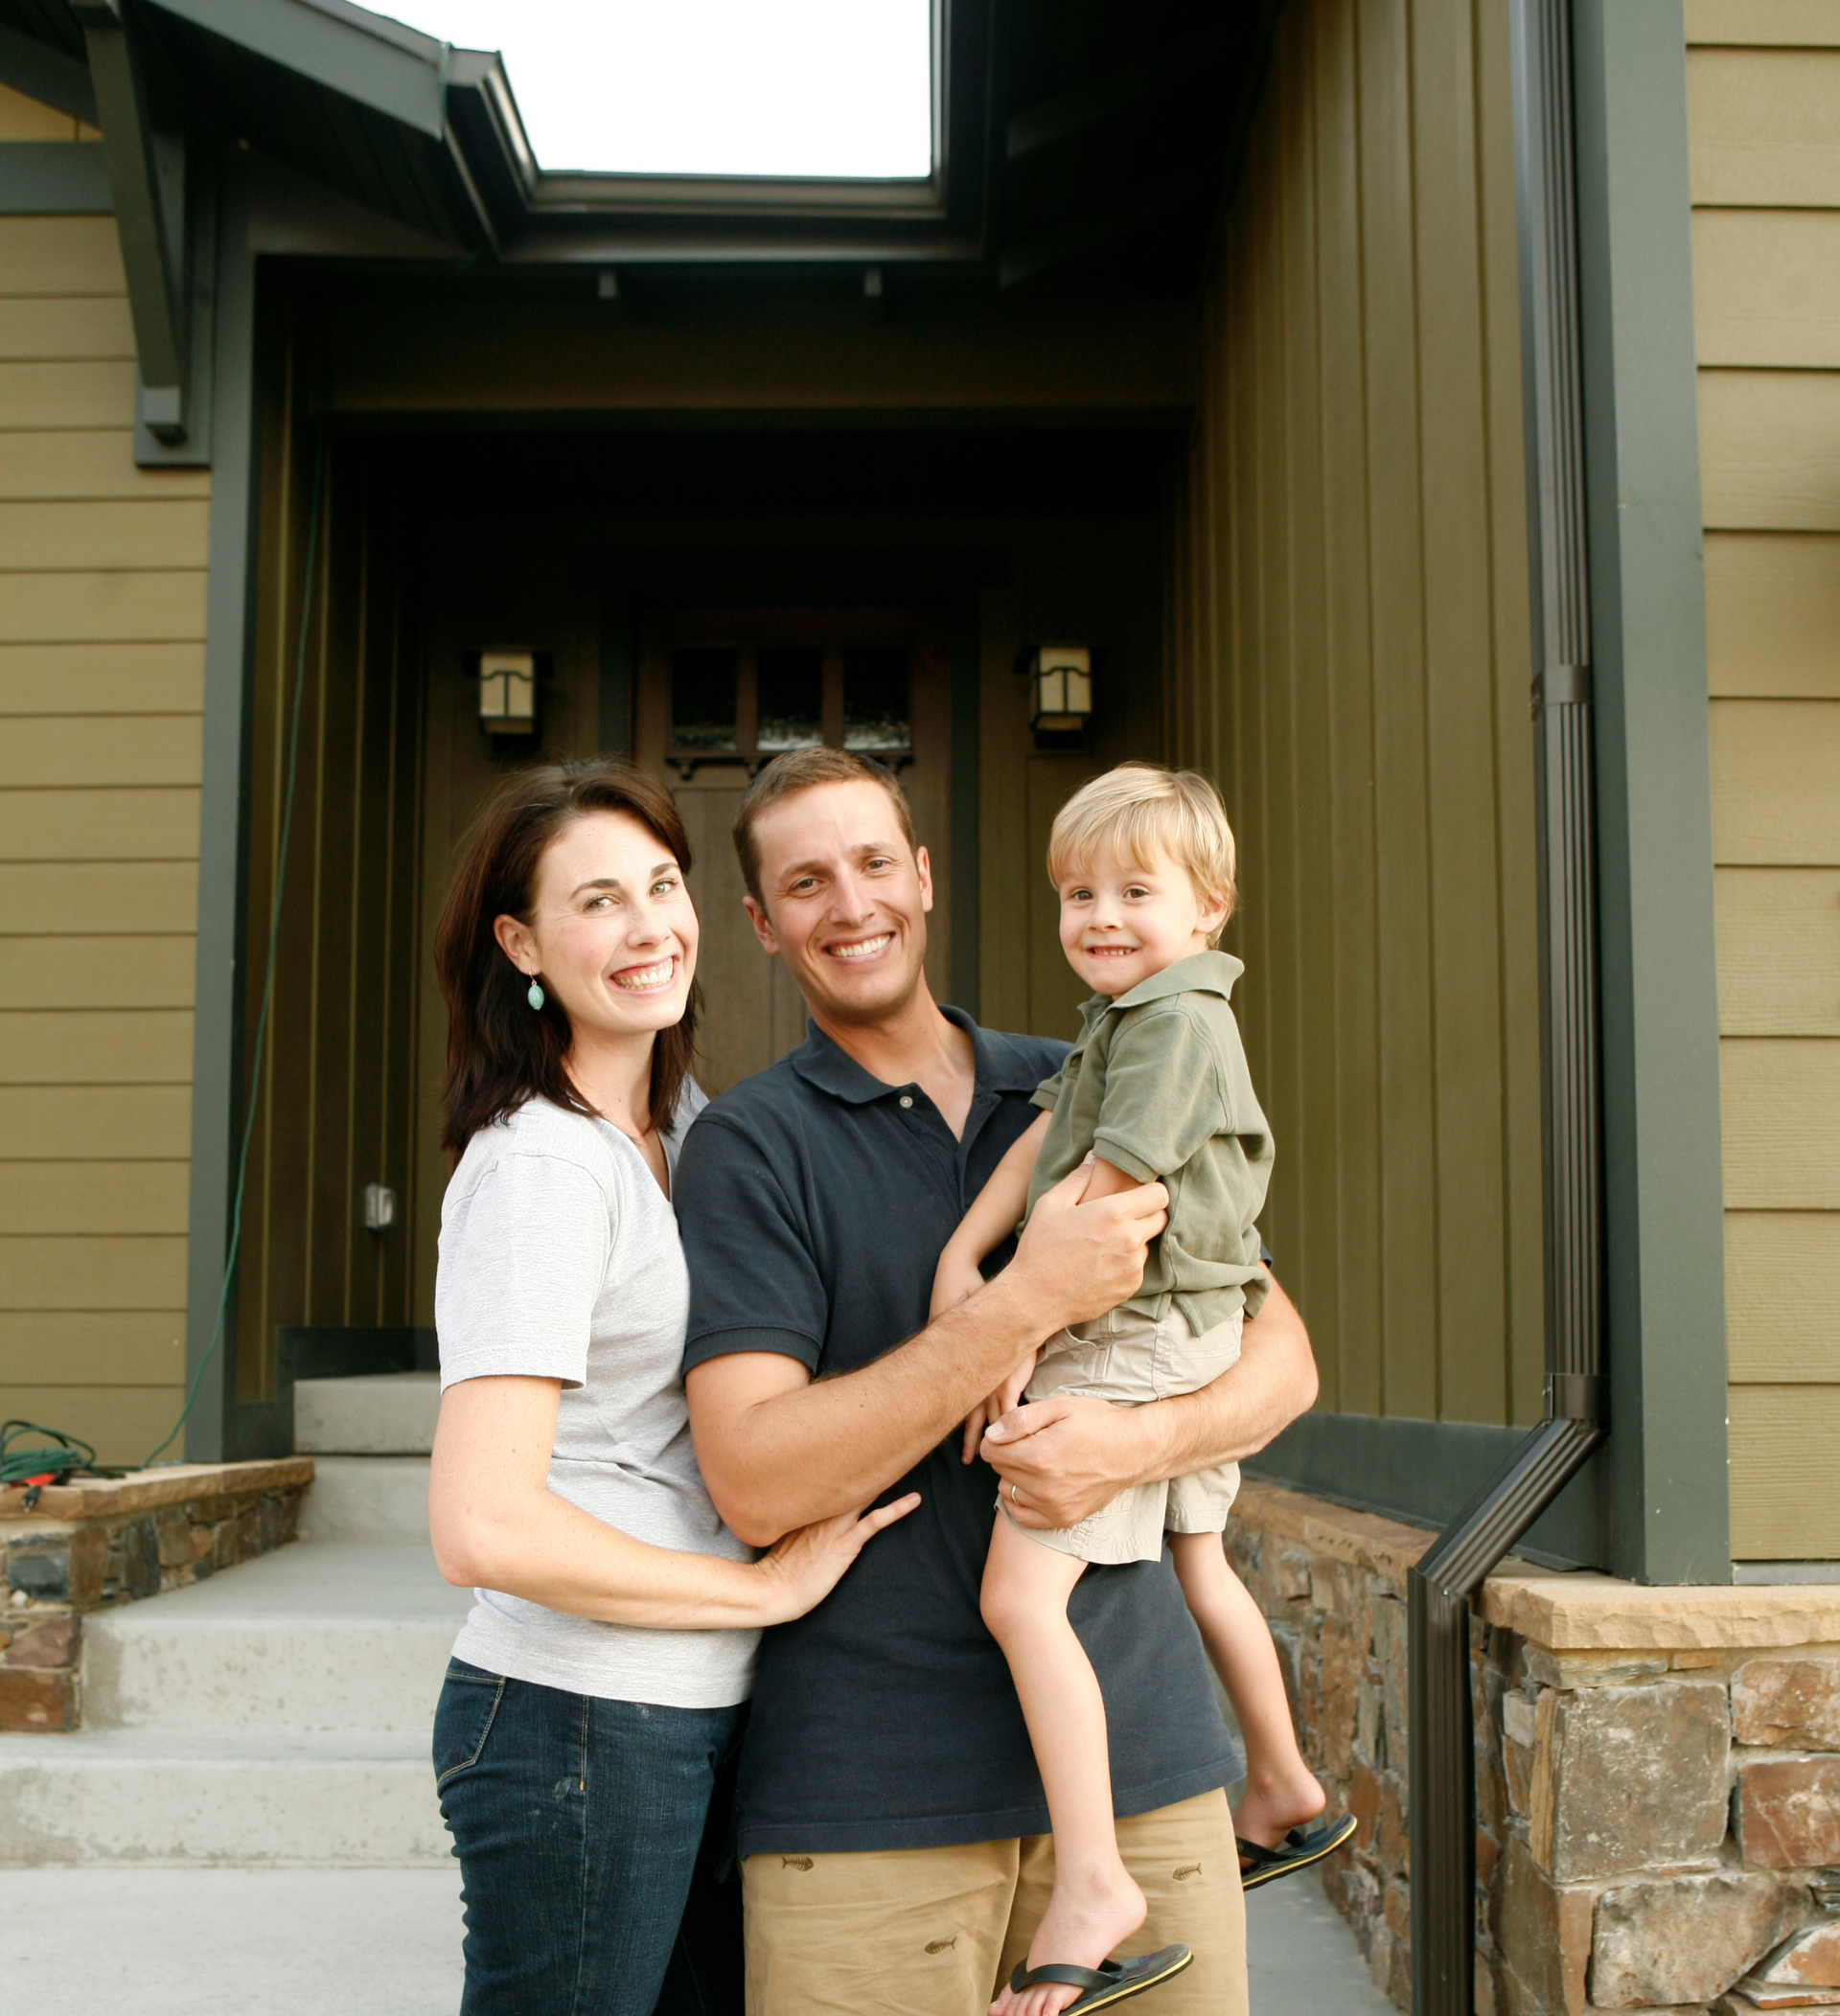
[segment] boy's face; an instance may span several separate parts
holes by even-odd
[[[1204,950],[1225,917],[1224,905],[1200,896],[1185,871],[1159,848],[1150,861],[1127,862],[1108,855],[1067,874],[1060,882],[1060,940],[1070,966],[1096,993],[1115,998],[1175,963]]]

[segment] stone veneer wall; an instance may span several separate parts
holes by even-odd
[[[1482,2016],[1581,2016],[1591,2010],[1748,2013],[1756,2005],[1735,1986],[1798,1931],[1797,1950],[1773,1970],[1805,1979],[1808,2000],[1840,2004],[1840,1923],[1824,1913],[1840,1856],[1840,1589],[1644,1589],[1593,1574],[1557,1575],[1513,1561],[1486,1587],[1471,1626],[1477,1735],[1478,2009]],[[1374,1979],[1401,2008],[1410,2008],[1406,1572],[1430,1538],[1424,1531],[1249,1481],[1228,1533],[1229,1553],[1274,1627],[1307,1757],[1360,1825],[1352,1851],[1324,1865],[1324,1890],[1355,1927]]]
[[[0,1731],[57,1734],[80,1726],[82,1614],[157,1594],[273,1550],[295,1537],[299,1502],[314,1473],[310,1459],[295,1457],[273,1461],[222,1465],[178,1465],[116,1479],[83,1479],[46,1488],[30,1513],[22,1487],[0,1491],[0,1569],[7,1594],[0,1612]]]

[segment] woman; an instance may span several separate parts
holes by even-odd
[[[704,1099],[691,1078],[698,922],[683,881],[691,851],[669,794],[631,766],[600,762],[536,768],[512,777],[472,828],[437,929],[435,960],[449,1022],[444,1144],[458,1161],[444,1203],[436,1299],[443,1395],[430,1476],[430,1532],[443,1575],[477,1590],[437,1707],[433,1754],[443,1808],[462,1866],[467,1922],[465,2016],[651,2016],[672,1957],[718,1770],[736,1741],[761,1626],[801,1615],[827,1594],[869,1536],[912,1508],[918,1497],[801,1529],[758,1561],[724,1528],[698,1477],[679,1376],[689,1289],[669,1194],[678,1142]]]

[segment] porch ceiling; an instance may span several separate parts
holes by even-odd
[[[122,15],[140,57],[155,126],[240,141],[372,212],[452,250],[505,265],[884,266],[891,287],[926,272],[995,288],[1138,296],[1190,292],[1249,121],[1277,0],[1223,8],[1213,0],[939,0],[942,27],[935,170],[925,182],[791,181],[544,172],[537,166],[498,57],[450,47],[343,0],[0,0],[0,80],[76,113],[90,113],[83,19]]]

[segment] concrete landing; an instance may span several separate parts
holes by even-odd
[[[430,1452],[439,1404],[439,1375],[429,1371],[296,1381],[294,1388],[294,1447],[297,1454],[364,1455],[426,1455]]]
[[[132,2016],[453,2016],[463,1979],[457,1867],[425,1870],[0,1870],[0,1977],[19,2008],[58,2007],[69,1998],[73,1955],[80,1955],[81,2002]],[[1306,1876],[1270,1886],[1248,1900],[1253,2016],[1392,2016],[1392,2005],[1367,1976],[1353,1936]]]
[[[1398,2016],[1393,2005],[1370,1978],[1352,1929],[1329,1904],[1310,1873],[1301,1873],[1263,1887],[1246,1898],[1252,2016]]]
[[[286,1872],[197,1869],[0,1871],[0,1973],[14,2007],[55,2009],[70,2004],[133,2016],[449,2016],[459,2005],[463,1978],[458,1868],[451,1863],[430,1870],[301,1870]]]

